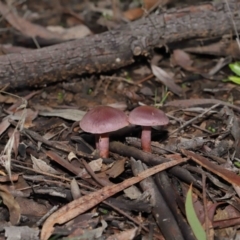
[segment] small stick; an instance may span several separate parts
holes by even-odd
[[[181,126],[170,133],[169,135],[171,135],[177,132],[178,131],[182,130],[184,128],[196,120],[202,117],[210,111],[219,106],[220,106],[220,103],[218,103],[214,105],[199,115],[198,115],[190,120],[186,122]]]
[[[53,206],[40,220],[39,218],[39,222],[38,220],[36,224],[38,226],[42,225],[42,224],[52,213],[56,211],[59,207],[57,204],[56,206]]]

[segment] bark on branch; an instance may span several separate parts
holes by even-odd
[[[86,73],[90,73],[107,71],[119,68],[130,64],[134,62],[134,56],[142,55],[146,55],[152,48],[185,39],[199,37],[220,36],[234,33],[233,20],[235,23],[239,32],[240,28],[240,0],[228,0],[230,11],[224,0],[205,4],[178,9],[171,9],[158,15],[154,14],[142,19],[126,25],[119,29],[73,41],[37,50],[21,53],[11,54],[0,57],[0,86],[10,83],[12,88],[40,85],[65,80],[74,75],[80,75]]]

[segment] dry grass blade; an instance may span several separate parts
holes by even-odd
[[[43,226],[41,234],[41,240],[46,240],[50,237],[53,232],[54,228],[53,226],[58,223],[58,224],[62,224],[70,220],[86,211],[95,206],[109,197],[112,196],[118,192],[123,190],[128,187],[141,181],[146,178],[166,169],[174,166],[183,162],[188,159],[179,159],[159,165],[153,167],[139,174],[135,177],[133,177],[118,184],[110,186],[107,186],[99,190],[75,200],[66,205],[50,216],[46,221]]]
[[[6,170],[8,174],[10,179],[11,179],[11,154],[14,147],[15,134],[19,128],[21,131],[23,128],[24,123],[26,118],[26,108],[24,108],[20,119],[12,134],[4,148],[4,149],[0,156],[0,164],[5,167]]]

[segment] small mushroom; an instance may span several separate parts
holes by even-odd
[[[127,117],[123,111],[107,106],[97,106],[86,113],[82,119],[79,124],[82,130],[96,135],[95,136],[96,147],[99,151],[100,156],[106,159],[109,155],[109,133],[120,129],[128,125],[129,125],[129,123]]]
[[[129,117],[129,123],[142,126],[141,143],[143,151],[147,152],[151,152],[151,128],[152,126],[156,126],[165,125],[169,123],[169,119],[168,118],[164,112],[160,110],[150,106],[139,106],[130,112]]]

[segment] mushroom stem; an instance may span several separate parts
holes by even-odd
[[[99,134],[95,134],[95,141],[96,149],[99,149],[99,141],[100,135]]]
[[[142,130],[141,139],[142,150],[146,152],[151,152],[151,126],[142,126]]]
[[[104,158],[108,158],[109,154],[109,134],[107,133],[103,133],[105,134],[101,134],[99,135],[98,148],[100,156],[100,157]]]

